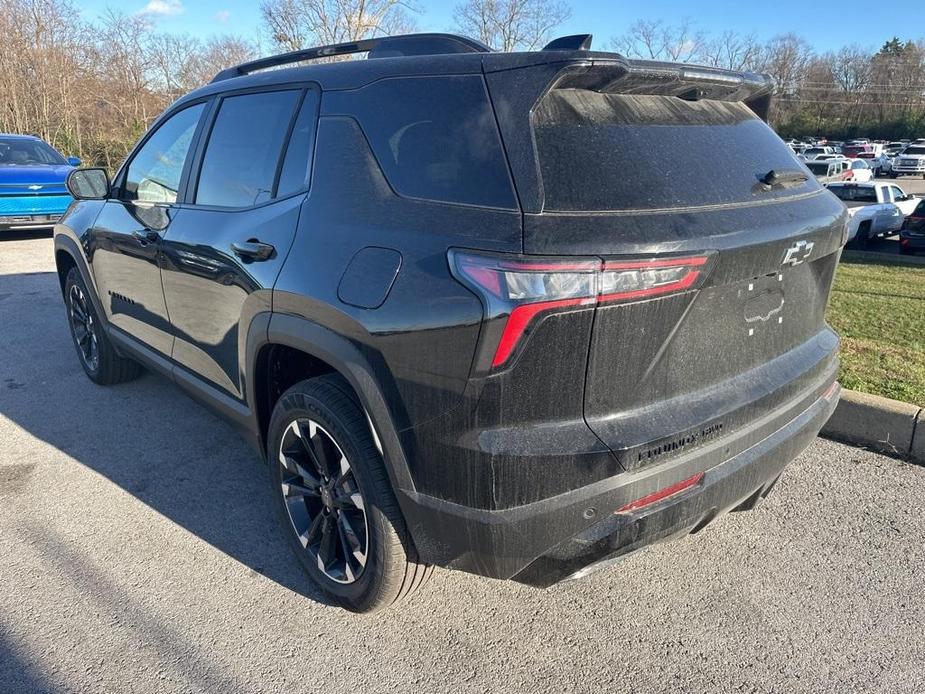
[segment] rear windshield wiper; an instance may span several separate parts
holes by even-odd
[[[769,191],[775,188],[787,188],[796,187],[808,180],[808,175],[799,170],[772,170],[761,176],[755,187],[755,192],[764,192]]]

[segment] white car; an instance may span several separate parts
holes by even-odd
[[[874,174],[867,162],[862,159],[849,159],[851,174],[849,180],[860,182],[869,182],[873,180]]]
[[[865,152],[858,154],[857,158],[866,161],[873,171],[876,177],[884,176],[889,174],[892,168],[892,159],[885,154],[876,154],[873,152]]]
[[[806,161],[813,161],[820,155],[834,155],[835,152],[834,148],[826,146],[819,146],[817,147],[811,147],[806,149],[802,154]]]
[[[893,159],[891,173],[891,177],[895,178],[902,175],[920,175],[925,179],[925,143],[919,144],[918,142],[908,146],[904,151]]]

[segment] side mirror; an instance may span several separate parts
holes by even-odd
[[[75,167],[80,166],[82,162],[80,158],[75,156],[67,157],[67,162],[70,166]]]
[[[101,168],[86,168],[84,169],[75,169],[68,174],[66,181],[66,186],[70,194],[77,200],[99,200],[106,199],[109,195],[111,186],[107,172]]]

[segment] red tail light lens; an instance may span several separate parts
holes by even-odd
[[[504,256],[451,250],[449,257],[454,276],[482,296],[489,326],[487,332],[496,346],[490,363],[493,370],[508,364],[526,334],[542,316],[555,311],[572,310],[604,303],[637,301],[692,289],[702,280],[709,255],[610,262],[595,258],[532,258]]]
[[[664,488],[627,504],[622,507],[615,512],[617,514],[630,513],[659,502],[681,493],[697,485],[703,480],[705,473],[701,472],[689,478],[670,486]]]

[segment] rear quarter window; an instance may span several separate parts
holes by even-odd
[[[401,196],[444,202],[516,210],[517,205],[496,121],[482,77],[478,75],[448,76],[389,79],[376,82],[354,93],[350,102],[383,172],[393,189]]]
[[[552,90],[534,110],[532,122],[547,211],[602,211],[693,207],[771,199],[819,189],[817,182],[811,179],[796,188],[757,191],[756,184],[771,170],[802,170],[802,165],[783,141],[744,104],[718,101],[686,101],[675,97],[600,93],[575,89]]]

